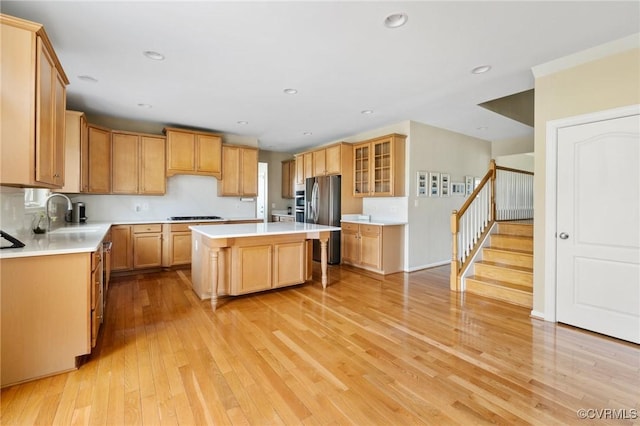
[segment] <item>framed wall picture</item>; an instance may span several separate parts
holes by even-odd
[[[430,172],[429,175],[429,196],[432,197],[439,197],[440,195],[440,174],[436,172]]]
[[[456,196],[465,196],[466,194],[466,186],[464,182],[452,182],[451,185],[451,195]]]
[[[442,197],[446,197],[450,196],[450,175],[448,174],[444,174],[444,173],[440,175],[440,194]]]
[[[415,194],[419,197],[424,197],[428,196],[428,173],[425,171],[418,171],[417,174],[417,194]]]
[[[465,180],[466,194],[467,196],[471,194],[473,192],[474,188],[474,177],[472,176],[465,176]]]

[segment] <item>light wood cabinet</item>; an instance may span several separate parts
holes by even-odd
[[[304,164],[304,155],[296,155],[295,160],[295,166],[296,170],[295,175],[295,184],[298,185],[304,185],[305,183]]]
[[[358,197],[385,196],[404,196],[404,188],[405,136],[397,134],[391,134],[353,145],[353,196]]]
[[[222,139],[220,135],[211,133],[192,131],[183,129],[169,128],[165,128],[164,131],[166,135],[166,175],[171,176],[178,174],[187,174],[213,176],[220,179],[222,175]]]
[[[348,264],[383,274],[388,274],[401,271],[403,267],[403,225],[384,225],[361,224],[342,222],[341,243],[342,263]]]
[[[304,173],[304,177],[305,183],[308,178],[315,176],[314,175],[313,155],[312,152],[307,152],[303,154]]]
[[[282,162],[282,180],[281,197],[288,199],[293,199],[295,195],[295,188],[296,166],[296,160],[287,160]]]
[[[111,270],[115,272],[120,271],[131,270],[133,267],[133,256],[132,233],[132,225],[115,225],[111,227],[111,239],[112,243],[111,256]]]
[[[86,174],[88,178],[88,193],[107,194],[111,192],[111,130],[93,125],[88,125],[87,152],[87,163],[80,166],[86,167]]]
[[[103,277],[103,266],[102,257],[99,251],[97,251],[91,254],[92,261],[91,262],[92,267],[90,286],[90,304],[91,326],[91,334],[90,339],[92,348],[95,347],[99,330],[102,320],[103,315],[100,296],[102,291]]]
[[[258,160],[258,150],[255,148],[230,145],[223,145],[222,151],[223,165],[223,176],[218,186],[218,193],[222,196],[241,196],[253,197],[257,196]]]
[[[187,223],[163,224],[163,260],[162,267],[171,267],[191,264],[192,260],[191,245],[192,247],[192,233],[189,226],[208,225],[218,222],[206,223],[198,223],[190,222]]]
[[[138,194],[163,195],[166,191],[165,164],[165,140],[162,136],[113,131],[112,136],[112,194]]]
[[[324,176],[326,173],[326,151],[323,149],[315,151],[312,152],[313,170],[313,176]]]
[[[145,224],[143,225],[133,225],[133,268],[138,269],[160,267],[162,263],[162,224]]]
[[[295,222],[295,217],[292,215],[286,215],[274,214],[276,215],[272,215],[272,222]]]
[[[0,169],[0,184],[10,186],[61,188],[64,184],[64,172],[66,86],[68,81],[42,25],[5,15],[0,15],[1,57],[5,59],[0,62],[0,73],[2,77],[0,111],[2,126]]]
[[[67,110],[65,114],[65,184],[60,190],[55,192],[72,193],[88,192],[88,176],[83,173],[84,170],[88,173],[88,167],[82,168],[82,165],[88,161],[88,148],[87,144],[88,132],[88,127],[85,114],[81,112]]]

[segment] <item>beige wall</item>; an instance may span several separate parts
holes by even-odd
[[[491,150],[492,158],[495,159],[501,156],[529,153],[534,151],[534,135],[532,130],[532,135],[525,137],[492,141],[491,146]]]
[[[549,232],[554,232],[554,224],[545,224],[546,123],[551,120],[570,117],[640,103],[640,49],[635,48],[543,76],[537,75],[535,82],[535,144],[534,219],[535,223],[534,238],[534,294],[533,309],[536,314],[545,313],[544,275],[545,269],[544,237]]]
[[[282,190],[281,186],[282,182],[282,161],[292,159],[293,155],[288,153],[260,150],[259,153],[259,162],[264,162],[268,163],[268,195],[267,206],[268,220],[271,221],[271,212],[274,210],[286,210],[288,206],[294,207],[294,199],[283,199],[281,196]]]

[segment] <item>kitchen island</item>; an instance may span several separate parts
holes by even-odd
[[[327,287],[327,242],[331,231],[340,231],[339,227],[300,223],[273,222],[269,223],[205,226],[192,226],[192,280],[194,290],[202,300],[211,297],[211,305],[213,310],[217,308],[218,295],[239,295],[304,283],[311,278],[311,240],[318,239],[321,244],[321,267],[323,288]]]

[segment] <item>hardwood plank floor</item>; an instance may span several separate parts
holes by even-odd
[[[330,286],[323,290],[316,270],[313,281],[302,286],[221,300],[215,313],[191,291],[189,269],[115,278],[109,288],[107,313],[96,349],[83,366],[76,371],[2,389],[0,424],[183,425],[226,424],[359,424],[571,424],[579,422],[578,409],[592,409],[586,415],[607,417],[602,424],[640,424],[640,346],[588,332],[530,318],[528,309],[468,294],[450,293],[448,266],[384,277],[348,267],[330,266]]]

